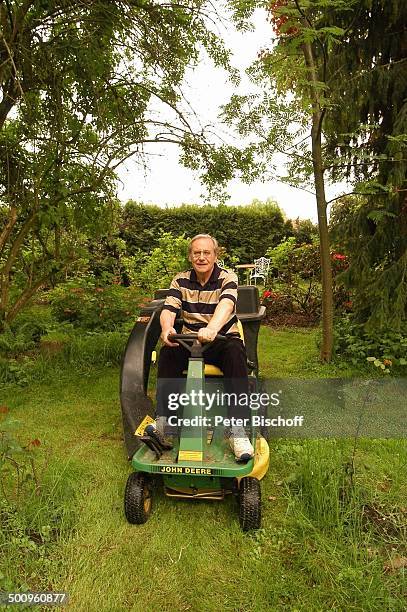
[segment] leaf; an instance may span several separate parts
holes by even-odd
[[[329,26],[321,28],[320,28],[319,32],[324,32],[328,34],[331,34],[335,36],[342,36],[345,34],[345,30],[339,27],[335,26]]]
[[[391,212],[384,210],[372,210],[374,211],[370,211],[367,215],[367,218],[371,219],[377,223],[381,221],[384,217],[391,217],[396,219],[397,215]]]

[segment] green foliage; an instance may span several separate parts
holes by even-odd
[[[136,284],[151,295],[159,288],[168,288],[173,277],[179,272],[191,268],[191,265],[188,259],[188,248],[189,240],[182,235],[175,238],[170,232],[163,232],[158,240],[158,246],[151,251],[139,264],[139,270],[135,272],[133,277]]]
[[[215,146],[208,132],[181,108],[183,97],[180,89],[186,68],[196,63],[203,47],[215,65],[230,70],[228,53],[219,37],[211,31],[206,9],[213,4],[204,0],[187,0],[181,4],[145,1],[130,3],[125,0],[57,1],[50,4],[39,0],[22,4],[17,0],[0,3],[0,226],[0,327],[9,324],[37,291],[49,283],[54,285],[70,273],[87,268],[89,242],[114,228],[118,205],[116,197],[116,168],[131,156],[144,157],[143,143],[177,142],[183,151],[183,161],[204,171],[207,184],[224,183],[240,168],[246,179],[250,173],[250,154],[238,151],[235,147]],[[91,264],[97,273],[115,265],[105,255],[102,244],[91,252]],[[110,251],[122,248],[118,242],[108,245]]]
[[[78,327],[88,330],[112,330],[135,317],[138,310],[138,305],[141,293],[135,288],[126,288],[119,285],[108,285],[100,286],[95,278],[89,276],[66,282],[49,292],[49,297],[53,313],[57,320],[61,322],[67,321]]]
[[[274,247],[270,247],[266,252],[266,257],[270,258],[270,267],[277,275],[281,275],[288,270],[290,260],[294,249],[296,245],[296,239],[293,237],[289,237]]]
[[[284,236],[293,232],[291,224],[284,221],[283,215],[277,204],[271,200],[263,203],[257,201],[247,206],[211,206],[185,205],[174,208],[161,208],[157,206],[140,204],[130,201],[126,205],[123,213],[122,236],[126,242],[129,255],[137,255],[138,251],[149,252],[156,247],[163,232],[168,232],[175,236],[183,235],[190,237],[200,233],[208,233],[216,237],[221,247],[225,248],[227,253],[245,264],[264,255],[268,246],[278,244]]]
[[[40,339],[55,323],[52,317],[49,309],[42,307],[32,307],[31,309],[20,313],[13,322],[3,333],[0,333],[0,356],[2,355],[10,357],[14,357],[24,352],[33,350],[37,347]]]
[[[371,363],[374,367],[384,371],[389,368],[398,372],[405,374],[407,363],[407,328],[405,325],[399,332],[391,329],[385,331],[381,330],[377,330],[373,332],[367,331],[365,325],[355,321],[354,317],[348,316],[341,317],[335,324],[336,349],[336,353],[343,358],[350,360],[352,364],[362,364]]]
[[[268,249],[267,254],[270,259],[271,272],[269,276],[267,288],[263,295],[263,302],[267,309],[267,315],[270,319],[282,314],[290,314],[297,313],[305,315],[315,321],[320,317],[322,307],[321,274],[321,267],[320,250],[318,240],[313,244],[304,244],[297,247],[295,237],[290,237],[275,247]],[[341,253],[331,252],[331,263],[334,283],[333,288],[333,297],[336,310],[348,310],[352,305],[349,294],[344,288],[341,280],[341,276],[348,266],[348,258]]]
[[[407,121],[405,94],[407,83],[404,40],[401,34],[407,19],[407,4],[401,0],[386,2],[367,0],[358,4],[357,14],[353,15],[343,8],[335,11],[335,22],[346,27],[347,44],[340,46],[327,62],[327,70],[330,80],[332,107],[326,119],[325,137],[329,153],[336,161],[331,170],[334,179],[351,178],[355,181],[355,192],[366,193],[368,197],[355,199],[352,206],[347,201],[340,202],[341,220],[337,225],[337,234],[350,258],[350,269],[343,279],[355,294],[354,307],[360,322],[366,323],[372,333],[377,329],[400,328],[406,319],[407,305],[406,277],[407,265],[407,212],[405,204],[407,161],[405,136]]]
[[[273,317],[280,314],[300,313],[315,320],[319,317],[321,312],[322,298],[320,280],[320,257],[318,244],[308,244],[297,246],[295,237],[290,237],[275,247],[268,250],[267,254],[271,261],[271,276],[269,280],[270,290],[267,289],[263,295],[268,317]]]

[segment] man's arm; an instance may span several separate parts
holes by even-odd
[[[178,346],[178,343],[173,343],[168,340],[168,336],[176,333],[176,330],[174,329],[174,325],[176,317],[176,313],[170,311],[166,309],[162,311],[160,317],[160,323],[162,331],[161,338],[164,344],[171,347]]]
[[[160,323],[162,331],[161,338],[164,344],[171,347],[178,346],[178,343],[173,343],[168,340],[168,336],[176,333],[174,325],[177,314],[181,308],[182,304],[182,296],[179,284],[178,283],[177,276],[172,280],[160,317]]]
[[[202,342],[209,342],[214,340],[217,334],[228,321],[231,315],[235,312],[237,300],[237,286],[238,280],[236,274],[233,272],[229,272],[223,280],[222,288],[218,304],[213,315],[206,328],[201,328],[198,333],[198,339]]]
[[[219,302],[211,319],[206,327],[200,329],[198,333],[198,339],[202,342],[210,342],[214,340],[219,331],[227,322],[234,311],[235,307],[234,303],[229,299],[224,299]]]

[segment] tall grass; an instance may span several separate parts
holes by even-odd
[[[42,353],[38,351],[34,354],[22,356],[16,360],[0,356],[0,384],[16,383],[21,386],[25,386],[34,381],[46,380],[62,374],[68,372],[70,368],[77,369],[91,369],[120,364],[128,335],[127,331],[115,331],[102,333],[77,332],[65,335],[56,351],[52,353]]]
[[[79,477],[80,467],[61,461],[54,461],[43,469],[37,464],[36,469],[40,470],[40,478],[34,487],[28,479],[22,493],[16,500],[10,492],[4,489],[0,497],[0,545],[2,560],[0,571],[0,590],[10,591],[17,590],[49,590],[53,576],[60,566],[60,560],[58,556],[58,547],[62,541],[73,536],[76,519],[75,483]]]

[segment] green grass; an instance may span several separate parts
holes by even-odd
[[[407,556],[404,530],[407,455],[405,442],[394,440],[359,440],[355,457],[355,473],[350,475],[349,464],[353,449],[353,440],[272,440],[270,469],[262,484],[263,504],[263,528],[254,535],[243,534],[238,526],[236,501],[190,503],[166,498],[158,487],[154,494],[154,513],[144,526],[129,526],[123,515],[123,489],[130,470],[122,445],[117,366],[105,367],[97,371],[87,366],[88,356],[84,368],[54,369],[54,378],[25,387],[9,386],[2,388],[1,402],[20,423],[17,435],[23,444],[37,437],[41,442],[37,461],[42,490],[20,502],[17,525],[6,525],[3,511],[3,528],[12,529],[14,539],[1,540],[2,551],[0,587],[37,590],[66,590],[70,594],[72,610],[132,611],[168,610],[213,611],[220,610],[248,612],[290,610],[308,611],[335,610],[404,610],[403,587],[404,569],[391,569],[391,558]],[[258,347],[263,376],[313,378],[361,374],[341,364],[321,366],[317,359],[316,331],[262,328]],[[369,520],[364,508],[377,508],[385,520]]]

